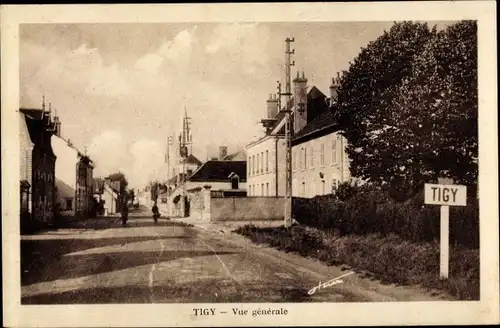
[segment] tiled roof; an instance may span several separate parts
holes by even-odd
[[[231,173],[236,173],[239,177],[241,182],[246,182],[246,161],[225,161],[213,160],[205,162],[197,171],[196,170],[193,174],[188,180],[194,182],[224,182],[229,181],[229,177]]]
[[[245,152],[246,151],[242,150],[241,151],[231,154],[226,155],[223,159],[224,160],[245,160],[246,156],[245,157]]]
[[[26,108],[20,108],[20,112],[26,115],[27,116],[29,116],[29,118],[37,120],[42,120],[43,118],[43,113],[44,113],[42,109]]]
[[[202,165],[202,162],[193,155],[191,154],[189,154],[186,159],[186,163],[189,164],[194,164],[199,166]]]
[[[299,144],[304,141],[319,137],[333,132],[339,130],[339,127],[336,120],[333,109],[329,109],[319,115],[309,123],[295,135],[292,141],[293,145]]]

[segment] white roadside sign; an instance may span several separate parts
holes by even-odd
[[[466,206],[467,204],[466,197],[467,199],[466,186],[461,185],[447,184],[444,183],[452,183],[452,179],[440,178],[439,180],[440,184],[425,184],[424,191],[425,198],[423,203],[433,205],[441,205],[440,210],[440,278],[444,279],[448,279],[449,273],[449,206]]]
[[[467,204],[466,200],[467,196],[466,190],[466,186],[460,185],[429,184],[425,184],[425,204],[447,206],[466,206]]]

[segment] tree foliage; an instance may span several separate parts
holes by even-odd
[[[106,179],[108,179],[113,182],[115,181],[119,181],[120,183],[120,193],[121,193],[125,192],[127,185],[128,187],[128,182],[126,177],[125,174],[119,171],[118,171],[107,176]]]
[[[475,22],[465,21],[450,26],[438,32],[435,28],[430,29],[426,24],[405,22],[397,23],[388,31],[364,48],[343,76],[338,96],[338,119],[344,129],[343,134],[348,140],[347,152],[351,160],[351,175],[371,181],[394,184],[418,190],[424,182],[434,181],[439,175],[449,176],[462,183],[473,183],[477,176],[477,164],[474,160],[477,156],[477,38]]]

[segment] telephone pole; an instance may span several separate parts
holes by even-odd
[[[170,147],[172,144],[172,140],[173,142],[172,136],[168,136],[167,141],[167,143],[165,161],[167,165],[167,172],[166,176],[167,186],[167,198],[166,196],[167,202],[167,207],[168,215],[171,216],[171,208],[170,203],[171,205],[170,194],[170,181],[171,177],[170,172]]]
[[[180,172],[182,186],[181,209],[182,216],[185,216],[186,189],[187,176],[186,167],[186,163],[188,155],[188,147],[192,142],[192,137],[190,131],[191,118],[187,116],[187,112],[184,106],[184,115],[182,125],[182,131],[179,137],[180,147],[180,155],[182,163],[182,172]]]
[[[286,71],[285,86],[285,92],[278,95],[285,96],[285,129],[286,151],[286,184],[284,216],[284,226],[287,228],[291,226],[292,222],[292,150],[291,143],[293,131],[292,128],[291,103],[291,67],[295,65],[295,61],[291,61],[291,56],[295,54],[295,49],[291,49],[290,44],[294,42],[294,37],[290,38],[286,38],[285,42],[286,46],[285,53],[285,67]],[[281,84],[277,87],[281,90]]]

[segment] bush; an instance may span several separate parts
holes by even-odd
[[[479,251],[457,246],[450,247],[450,278],[444,282],[439,279],[439,244],[435,242],[411,242],[393,234],[384,237],[378,234],[339,236],[331,232],[325,232],[319,229],[297,226],[290,229],[280,228],[266,228],[260,229],[253,226],[245,226],[235,231],[249,237],[252,241],[270,245],[278,249],[297,253],[306,256],[312,257],[331,265],[346,264],[353,268],[370,272],[376,278],[388,283],[420,285],[433,289],[441,289],[462,300],[479,300]]]
[[[345,183],[342,194],[319,196],[311,199],[293,198],[293,216],[301,224],[325,230],[335,230],[341,235],[379,233],[383,236],[396,234],[410,241],[430,241],[439,240],[440,234],[440,207],[433,205],[425,205],[423,191],[402,202],[398,201],[391,197],[386,188],[380,188],[374,185],[353,186]],[[477,199],[469,198],[468,205],[464,207],[450,207],[450,242],[454,245],[460,245],[470,248],[479,248],[479,208]]]

